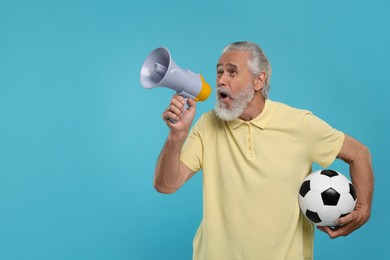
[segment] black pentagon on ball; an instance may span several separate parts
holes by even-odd
[[[339,200],[340,196],[340,195],[337,191],[332,188],[328,188],[328,189],[322,192],[321,195],[324,205],[331,206],[336,206]]]
[[[299,193],[303,198],[310,190],[310,180],[307,180],[303,182],[300,188]]]
[[[307,218],[313,222],[314,223],[320,223],[321,221],[320,217],[319,216],[316,212],[313,212],[309,210],[307,210],[305,214]]]
[[[356,192],[353,185],[350,183],[349,186],[350,189],[349,192],[354,200],[356,200]]]
[[[340,175],[335,171],[326,169],[327,170],[322,170],[320,174],[325,175],[331,178],[332,177]]]

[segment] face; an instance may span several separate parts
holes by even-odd
[[[249,102],[253,99],[255,92],[253,85],[254,78],[250,72],[248,66],[247,61],[249,58],[249,53],[245,52],[231,51],[223,54],[220,59],[217,65],[217,102],[215,106],[215,112],[222,120],[228,121],[236,119],[243,113]]]

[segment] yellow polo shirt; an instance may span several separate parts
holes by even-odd
[[[298,203],[298,193],[300,185],[305,176],[311,172],[312,163],[316,162],[325,168],[332,163],[340,150],[344,139],[344,135],[307,111],[293,108],[267,99],[263,112],[256,118],[247,122],[238,119],[230,122],[221,121],[213,111],[204,114],[194,126],[182,149],[181,161],[195,172],[203,170],[203,219],[194,239],[193,260],[246,260],[313,259],[313,226],[301,215]]]

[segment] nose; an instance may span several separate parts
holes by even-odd
[[[217,77],[217,86],[227,86],[227,79],[224,73],[222,75],[218,76]]]

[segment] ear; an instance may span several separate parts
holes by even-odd
[[[255,77],[253,86],[254,86],[255,91],[257,91],[261,90],[264,86],[267,75],[266,74],[263,70],[259,75]]]

